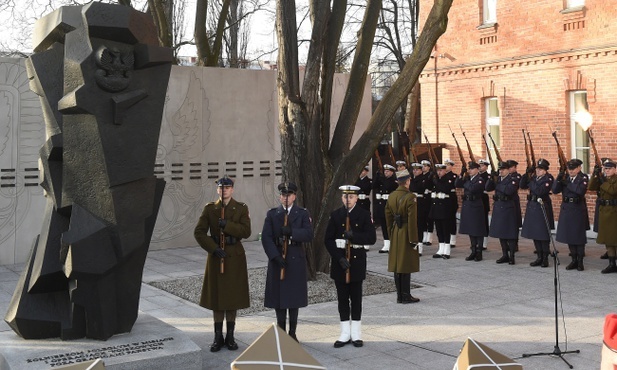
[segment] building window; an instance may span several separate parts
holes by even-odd
[[[566,0],[566,7],[567,9],[574,8],[583,7],[585,4],[585,0]]]
[[[494,97],[490,97],[485,99],[484,98],[485,110],[486,128],[493,140],[487,139],[491,152],[491,156],[496,159],[495,150],[492,141],[494,140],[498,150],[501,146],[500,139],[500,125],[501,123],[500,118],[499,103],[498,98]]]
[[[569,91],[570,120],[572,144],[572,157],[577,158],[583,161],[582,171],[586,173],[589,172],[589,157],[590,151],[588,134],[586,130],[589,126],[590,122],[586,122],[590,117],[588,113],[587,92],[585,91]]]
[[[483,24],[495,24],[497,21],[497,14],[496,10],[497,0],[482,0],[482,16]],[[569,1],[575,1],[571,0]],[[579,0],[582,1],[584,0]]]

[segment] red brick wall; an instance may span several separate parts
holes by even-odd
[[[446,143],[450,158],[460,163],[448,125],[454,131],[467,159],[469,155],[459,126],[466,132],[476,158],[486,158],[486,151],[481,136],[485,131],[483,98],[493,96],[498,98],[501,117],[501,155],[504,159],[515,159],[520,163],[519,172],[525,172],[525,153],[521,128],[527,128],[532,138],[536,158],[546,158],[551,164],[551,173],[556,176],[558,169],[557,151],[549,126],[555,131],[568,159],[572,156],[568,96],[569,90],[586,90],[590,112],[595,120],[592,126],[599,156],[617,158],[617,38],[617,8],[612,1],[587,0],[583,11],[562,14],[564,0],[526,1],[497,1],[497,27],[479,30],[481,0],[456,0],[450,10],[448,30],[437,43],[436,57],[430,60],[420,78],[422,99],[422,127],[431,141]],[[426,18],[433,0],[421,0],[421,21]],[[587,195],[592,222],[595,193]],[[495,42],[481,44],[482,37],[496,36]],[[557,218],[561,196],[553,196]],[[447,53],[456,60],[439,56]],[[521,198],[525,199],[526,191],[521,191]]]

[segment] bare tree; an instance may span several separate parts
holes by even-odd
[[[438,39],[446,30],[448,12],[454,0],[436,0],[416,45],[397,78],[375,110],[367,128],[355,145],[351,148],[351,140],[358,116],[375,34],[382,5],[382,0],[368,0],[366,5],[353,59],[348,86],[334,132],[331,138],[329,117],[332,92],[332,84],[336,58],[347,7],[346,1],[315,0],[310,1],[312,31],[302,90],[299,82],[295,0],[277,0],[277,35],[279,43],[278,75],[279,125],[282,149],[283,177],[297,181],[301,189],[300,200],[312,213],[314,222],[315,240],[308,250],[310,276],[314,278],[317,271],[327,271],[329,258],[322,244],[329,212],[338,205],[337,185],[352,182],[364,164],[368,161],[388,127],[387,123],[408,95],[430,57],[432,50]]]

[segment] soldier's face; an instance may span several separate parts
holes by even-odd
[[[422,174],[423,172],[424,171],[420,168],[413,168],[413,174],[414,176],[418,176]]]
[[[480,171],[485,172],[488,170],[488,166],[484,164],[480,164]]]
[[[517,167],[515,166],[511,167],[508,170],[509,173],[515,173],[517,171]]]
[[[282,205],[286,208],[293,204],[296,198],[296,194],[294,193],[285,194],[281,193],[280,196],[280,201]]]
[[[547,172],[546,170],[542,168],[536,167],[535,174],[536,172],[536,176],[540,177],[545,175]]]
[[[405,165],[398,165],[397,167],[397,171],[401,171],[407,168],[406,167]]]
[[[573,169],[568,169],[568,173],[570,177],[574,177],[581,171],[581,167],[579,166]]]
[[[353,208],[357,202],[358,198],[359,197],[355,194],[344,194],[342,195],[342,199],[343,205],[344,205],[348,208]]]
[[[500,176],[504,177],[508,175],[509,173],[509,169],[507,168],[503,169],[499,169],[499,172]]]
[[[394,172],[391,170],[387,169],[384,171],[384,175],[388,178],[392,176]]]
[[[607,177],[611,177],[617,174],[617,168],[615,167],[604,167],[604,173]]]
[[[477,175],[477,174],[479,170],[478,168],[470,168],[469,167],[468,172],[470,176],[474,176]]]
[[[446,173],[446,169],[437,169],[437,174],[439,178],[443,177]]]
[[[365,169],[364,168],[361,172],[361,176],[360,174],[361,177],[365,177],[367,176],[369,171]]]
[[[422,172],[426,173],[430,171],[431,167],[430,166],[426,166],[426,165],[422,167]]]
[[[217,192],[219,196],[219,197],[225,201],[229,200],[232,196],[234,189],[232,186],[220,186],[217,188]]]

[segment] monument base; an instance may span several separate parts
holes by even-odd
[[[147,369],[158,369],[165,370],[169,369],[198,370],[202,369],[202,360],[201,349],[183,332],[141,311],[131,333],[116,335],[105,341],[86,339],[63,341],[59,339],[31,340],[26,340],[20,337],[12,331],[0,332],[0,370],[31,370],[60,368],[66,366],[100,358],[104,361],[106,369],[120,370]]]

